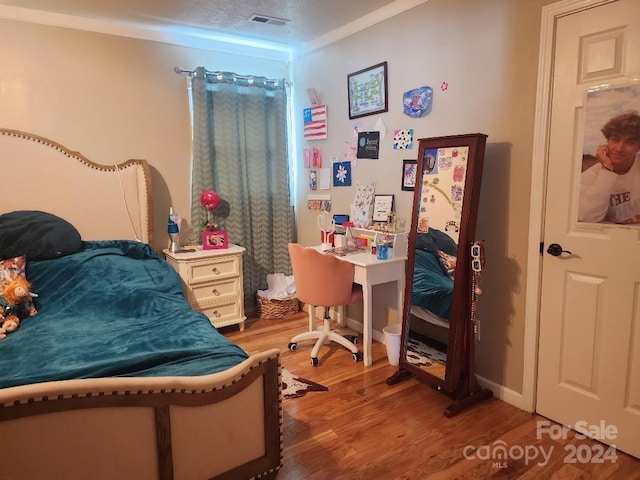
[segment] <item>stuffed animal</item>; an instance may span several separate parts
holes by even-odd
[[[30,316],[31,298],[37,295],[31,292],[31,285],[24,277],[17,277],[17,278],[3,281],[0,287],[0,339],[6,337],[6,334],[15,331],[19,326],[21,320]]]

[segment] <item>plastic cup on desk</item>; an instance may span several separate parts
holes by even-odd
[[[387,260],[388,258],[388,246],[385,244],[380,244],[376,246],[376,256],[378,260]]]

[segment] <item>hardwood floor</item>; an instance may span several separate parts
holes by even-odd
[[[373,366],[365,368],[361,362],[354,363],[349,352],[333,344],[320,350],[320,367],[312,367],[309,358],[311,343],[300,344],[294,353],[287,349],[289,338],[307,328],[306,312],[281,320],[248,320],[244,333],[230,327],[221,331],[251,354],[272,347],[281,348],[281,365],[293,373],[329,387],[328,392],[311,392],[301,398],[284,400],[284,460],[277,480],[326,479],[482,479],[640,479],[640,460],[618,451],[615,459],[600,455],[608,448],[595,441],[577,439],[571,430],[564,438],[551,439],[547,434],[536,437],[537,422],[546,421],[543,417],[525,412],[494,398],[483,402],[452,418],[444,418],[443,411],[452,399],[413,378],[389,387],[384,381],[398,369],[387,362],[385,345],[374,342],[372,349]]]

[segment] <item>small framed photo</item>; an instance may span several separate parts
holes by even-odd
[[[203,249],[207,250],[210,249],[224,249],[228,248],[228,236],[227,231],[205,231],[202,235],[202,241]]]
[[[349,119],[353,119],[388,111],[387,72],[387,61],[379,64],[348,74],[347,79],[348,87]]]
[[[390,194],[391,195],[374,195],[374,209],[372,219],[375,222],[388,222],[388,215],[393,212],[394,195]]]
[[[404,191],[414,191],[415,187],[416,180],[417,160],[410,160],[403,160],[402,177],[402,182],[401,189]]]

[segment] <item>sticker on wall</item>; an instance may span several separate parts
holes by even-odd
[[[303,164],[304,168],[309,168],[310,166],[310,162],[311,152],[309,148],[304,148],[303,153]]]
[[[307,208],[310,210],[317,210],[330,212],[332,208],[331,198],[330,195],[322,195],[314,194],[307,196]]]
[[[357,146],[353,142],[345,141],[343,145],[343,160],[346,161],[357,162]]]
[[[380,132],[376,131],[371,131],[369,132],[359,132],[358,137],[357,154],[357,158],[366,159],[379,159],[379,154]]]
[[[364,129],[363,123],[360,119],[352,124],[353,137],[356,138],[358,137],[358,133],[365,130]]]
[[[387,128],[386,125],[383,120],[381,116],[376,122],[374,130],[378,131],[380,134],[380,138],[381,140],[385,138],[387,132]]]
[[[309,173],[309,189],[313,191],[317,190],[318,182],[318,178],[317,171],[315,170],[310,170]]]
[[[303,110],[304,134],[304,139],[309,140],[327,139],[327,105],[317,105]]]
[[[307,206],[309,210],[324,211],[331,212],[332,205],[330,200],[307,200]]]
[[[446,92],[444,91],[448,90],[448,86],[449,86],[448,82],[444,81],[441,84],[440,88],[442,92]]]
[[[332,167],[333,169],[333,187],[344,186],[351,186],[351,162],[335,162]]]
[[[397,150],[400,149],[409,149],[413,148],[413,129],[400,129],[400,130],[394,130],[393,148]]]
[[[314,168],[321,168],[322,166],[322,151],[320,147],[314,146],[312,150],[311,159],[311,166]]]
[[[431,104],[433,93],[432,87],[424,86],[422,87],[416,88],[406,92],[403,95],[403,112],[407,115],[413,118],[419,118],[429,113],[431,109]]]
[[[331,169],[326,167],[321,169],[320,168],[319,189],[324,190],[328,189],[330,188],[331,180]]]

